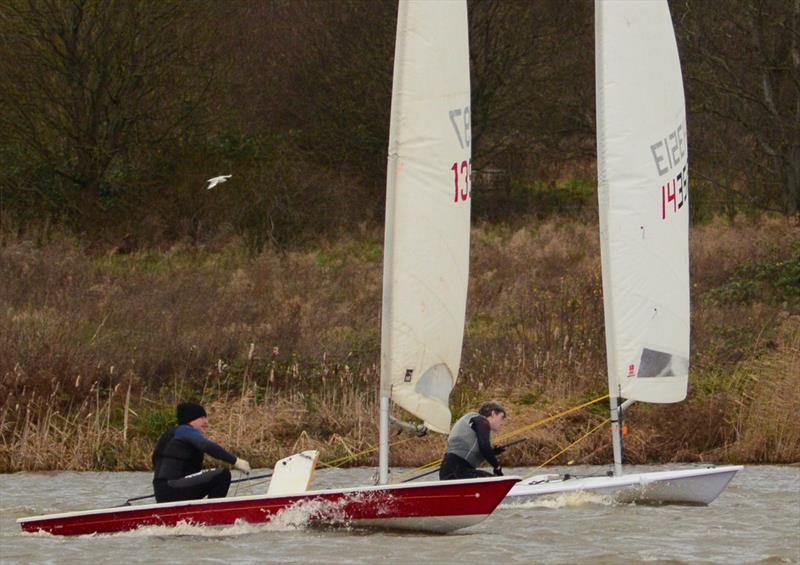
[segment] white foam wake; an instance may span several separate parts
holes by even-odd
[[[503,503],[504,508],[520,509],[541,508],[545,508],[554,509],[579,507],[589,505],[596,505],[611,506],[615,504],[613,497],[589,491],[571,491],[541,496],[530,500]]]

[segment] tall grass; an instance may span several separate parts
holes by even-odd
[[[760,462],[790,462],[800,460],[800,428],[797,424],[797,416],[800,411],[800,388],[797,383],[800,372],[800,318],[791,316],[782,326],[782,337],[774,344],[774,351],[741,364],[737,369],[728,385],[732,402],[735,408],[729,418],[735,434],[735,440],[730,449],[732,457]]]
[[[184,246],[119,255],[100,255],[67,238],[40,246],[24,240],[6,241],[0,251],[0,469],[148,469],[150,451],[157,436],[173,422],[174,403],[188,398],[205,402],[212,416],[211,436],[262,466],[293,450],[312,446],[322,449],[325,461],[375,445],[377,433],[375,422],[380,340],[381,235],[365,229],[359,239],[344,238],[309,250],[284,253],[269,249],[254,257],[235,241],[218,247]],[[800,460],[800,439],[786,423],[798,413],[797,322],[800,310],[800,233],[790,221],[763,219],[756,222],[714,223],[694,229],[691,237],[693,296],[693,373],[688,401],[672,406],[637,406],[631,413],[626,455],[632,462],[686,460],[783,461]],[[495,396],[512,406],[511,428],[605,393],[606,385],[601,282],[597,226],[557,220],[531,223],[521,229],[486,224],[474,227],[467,322],[460,380],[450,400],[456,415]],[[606,416],[600,406],[534,432],[529,442],[508,455],[508,463],[531,465],[542,461]],[[420,464],[440,456],[444,439],[435,437],[400,444],[392,454],[396,464]],[[610,454],[607,433],[597,433],[563,457],[590,462],[604,462]],[[373,463],[373,454],[357,458],[356,464]]]

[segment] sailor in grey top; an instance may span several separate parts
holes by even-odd
[[[493,467],[493,474],[498,476],[502,475],[502,470],[496,456],[505,449],[500,446],[493,448],[491,442],[491,432],[498,431],[502,428],[506,417],[505,409],[498,402],[485,402],[480,408],[478,412],[470,412],[461,417],[453,426],[449,435],[447,448],[440,471],[440,480],[447,480],[493,476],[491,473],[477,469],[484,461],[488,461]]]

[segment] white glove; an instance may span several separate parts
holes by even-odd
[[[247,474],[251,473],[251,468],[249,462],[241,458],[237,458],[234,464],[235,468]]]

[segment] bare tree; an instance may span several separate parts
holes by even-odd
[[[149,154],[171,139],[197,108],[210,78],[190,60],[195,53],[189,47],[198,43],[197,30],[191,30],[191,5],[174,2],[151,2],[143,0],[9,0],[0,13],[0,29],[3,38],[0,44],[0,104],[4,109],[0,123],[5,133],[4,146],[13,150],[19,176],[3,179],[4,191],[34,191],[45,208],[71,207],[73,216],[91,214],[120,187],[111,181],[144,154]]]
[[[780,209],[790,215],[797,214],[800,207],[800,0],[733,0],[709,2],[694,0],[675,2],[678,32],[682,35],[687,72],[690,109],[695,118],[695,128],[690,122],[690,134],[700,140],[700,157],[704,162],[703,176],[725,189],[728,202],[732,199],[764,209]]]
[[[252,28],[252,39],[264,50],[251,53],[249,57],[260,73],[257,93],[251,90],[255,106],[249,113],[253,121],[273,131],[288,133],[323,166],[342,167],[363,175],[370,180],[382,177],[385,171],[386,148],[388,135],[394,40],[397,4],[395,0],[341,0],[334,2],[315,0],[291,0],[250,7],[260,14],[258,29]],[[244,77],[243,85],[254,77]]]
[[[498,160],[507,161],[509,152],[516,158],[524,154],[525,166],[536,166],[536,160],[568,161],[586,155],[586,143],[589,139],[593,155],[594,118],[592,5],[585,2],[546,1],[534,3],[523,1],[470,0],[470,39],[471,49],[474,158],[478,166]]]

